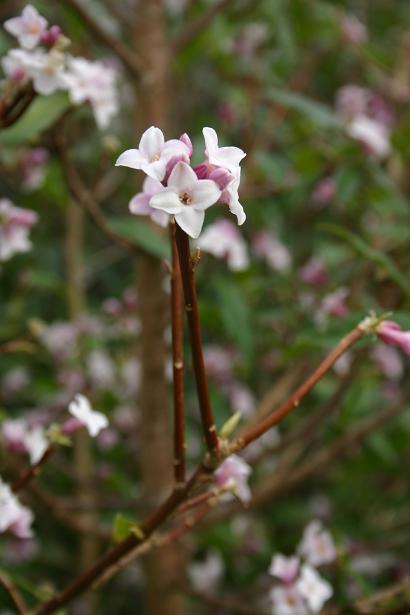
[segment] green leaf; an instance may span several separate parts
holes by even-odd
[[[145,251],[159,258],[170,258],[170,248],[167,240],[161,236],[153,228],[143,221],[136,221],[132,216],[124,217],[111,218],[108,222],[111,229],[120,235],[134,243]]]
[[[240,412],[237,412],[231,416],[222,426],[220,432],[220,437],[223,438],[228,438],[234,431],[238,425],[242,417]]]
[[[136,522],[134,520],[119,513],[115,516],[113,534],[113,538],[115,542],[120,542],[125,539],[131,534],[133,534],[138,538],[143,539],[143,533]]]
[[[249,308],[244,300],[243,295],[237,285],[227,278],[217,280],[216,287],[216,291],[218,295],[218,305],[220,316],[227,334],[233,341],[237,343],[243,352],[247,355],[251,354],[253,347],[253,338]]]
[[[321,103],[312,100],[300,94],[289,91],[273,88],[268,91],[268,98],[274,102],[279,104],[286,108],[299,112],[304,115],[315,124],[327,128],[332,128],[343,129],[343,124],[339,117],[328,107]]]
[[[42,132],[53,124],[70,105],[67,94],[63,92],[58,92],[50,96],[44,97],[37,97],[33,102],[25,114],[12,126],[1,131],[0,134],[0,145],[13,146],[20,145],[34,139]]]
[[[406,276],[401,273],[392,259],[382,252],[368,245],[365,241],[355,234],[348,230],[334,224],[326,223],[318,225],[319,229],[337,236],[349,243],[357,252],[369,260],[372,261],[384,269],[389,275],[408,296],[410,296],[410,283]]]

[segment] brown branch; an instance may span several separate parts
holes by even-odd
[[[16,587],[10,578],[2,571],[0,571],[0,584],[6,591],[9,595],[12,602],[17,611],[21,615],[28,615],[28,610]]]
[[[216,0],[204,13],[197,18],[193,20],[184,27],[183,30],[176,38],[173,42],[173,49],[175,53],[178,53],[207,28],[218,14],[222,12],[229,4],[232,0]]]
[[[18,492],[28,485],[41,471],[43,467],[47,462],[55,450],[54,446],[50,444],[43,454],[39,461],[28,468],[22,473],[20,477],[15,480],[12,484],[11,488],[14,493]]]
[[[173,369],[174,425],[174,475],[176,484],[179,485],[185,483],[185,433],[184,435],[185,421],[184,390],[183,335],[182,290],[181,275],[175,236],[175,222],[170,223],[170,231],[172,250],[171,295],[172,341]]]
[[[275,410],[260,423],[249,430],[232,444],[232,451],[240,450],[258,438],[262,435],[298,406],[303,399],[330,369],[339,358],[354,344],[362,337],[364,330],[360,324],[342,339],[313,373],[293,394],[290,398]]]
[[[112,241],[124,248],[133,252],[139,252],[138,246],[112,230],[104,215],[101,211],[98,203],[93,197],[90,191],[88,191],[82,180],[80,175],[71,160],[66,146],[61,139],[56,138],[55,142],[68,188],[72,196],[77,201],[75,202],[88,213],[98,228]]]
[[[204,435],[208,450],[213,457],[217,456],[219,448],[218,439],[211,406],[210,401],[203,354],[197,297],[195,282],[195,266],[190,253],[189,236],[176,224],[176,242],[178,250],[182,282],[184,292],[185,306],[189,329],[192,360],[194,370],[199,404]]]
[[[66,5],[76,12],[97,38],[113,51],[123,63],[133,77],[139,79],[142,68],[141,63],[138,57],[123,43],[103,27],[100,24],[88,10],[77,0],[64,0]]]
[[[408,615],[410,606],[410,577],[407,576],[395,584],[389,587],[379,591],[368,597],[359,599],[352,605],[348,607],[332,607],[323,611],[323,615],[342,615],[349,613],[360,615],[375,615],[376,613],[380,615],[399,614]]]
[[[14,96],[10,97],[5,92],[0,98],[0,128],[4,129],[9,127],[16,123],[19,120],[29,107],[35,98],[36,94],[31,83],[23,88],[21,88],[16,92]]]

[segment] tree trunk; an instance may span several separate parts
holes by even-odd
[[[163,264],[157,259],[147,255],[138,257],[137,270],[137,289],[142,332],[140,342],[141,379],[140,402],[141,447],[140,456],[143,500],[148,510],[155,508],[172,489],[173,473],[172,435],[169,411],[169,389],[165,375],[166,357],[165,330],[169,322],[169,297],[163,290],[165,270]],[[159,126],[165,132],[169,108],[167,104],[168,50],[162,4],[161,0],[140,0],[137,4],[135,32],[135,50],[145,67],[137,91],[137,131],[139,135],[151,125]],[[146,559],[145,566],[146,592],[146,613],[150,615],[182,615],[184,611],[183,597],[176,589],[180,583],[182,568],[181,548],[176,544],[152,552]]]

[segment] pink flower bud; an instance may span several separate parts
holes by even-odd
[[[18,83],[22,82],[23,81],[27,78],[27,74],[23,67],[19,67],[15,69],[14,69],[9,76],[9,77],[13,82]]]
[[[409,355],[410,355],[410,331],[402,331],[400,325],[399,325],[393,321],[384,321],[378,326],[377,333],[378,337],[385,343],[391,345],[395,345],[399,346],[402,351]]]
[[[192,156],[193,148],[193,146],[190,138],[188,134],[187,133],[183,133],[180,138],[179,140],[185,144],[188,149],[190,158]]]
[[[45,45],[49,47],[53,47],[61,36],[61,28],[57,25],[53,25],[47,30],[42,33],[41,38],[41,42]]]
[[[83,424],[76,418],[73,417],[68,419],[62,424],[61,428],[62,432],[66,435],[70,435],[74,433],[83,427]]]
[[[312,198],[316,205],[323,206],[327,205],[334,199],[336,191],[336,184],[333,178],[328,177],[323,179],[317,184],[313,193]]]
[[[299,276],[302,281],[308,284],[315,286],[320,286],[325,285],[328,281],[328,277],[323,261],[318,257],[313,257],[299,270]]]
[[[230,184],[230,182],[234,179],[232,174],[224,168],[215,168],[209,175],[209,179],[214,181],[222,191]]]
[[[165,175],[163,179],[163,184],[166,185],[171,174],[174,168],[178,162],[186,162],[186,157],[182,155],[178,155],[180,156],[174,156],[167,162]]]
[[[208,179],[210,172],[210,165],[205,162],[194,167],[194,169],[193,169],[197,176],[199,180],[206,179]]]

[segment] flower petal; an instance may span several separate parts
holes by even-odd
[[[162,149],[164,145],[164,136],[161,130],[156,127],[152,126],[143,133],[140,141],[139,146],[140,151],[151,161],[154,157],[161,154]]]
[[[200,211],[195,209],[191,206],[184,206],[182,210],[175,215],[175,219],[178,225],[191,237],[196,239],[199,235],[201,231],[203,224],[205,215],[204,211]]]
[[[134,169],[138,170],[142,168],[142,165],[145,161],[145,157],[141,155],[140,151],[137,149],[129,149],[122,153],[118,158],[114,166],[125,166]]]
[[[180,212],[184,207],[180,201],[178,196],[175,192],[171,190],[166,189],[162,192],[157,194],[152,197],[149,203],[150,207],[161,210],[169,214],[176,214]]]
[[[197,184],[198,180],[196,175],[192,168],[186,163],[180,160],[175,166],[172,171],[168,180],[168,186],[174,189],[179,192],[184,191],[191,193],[192,188]]]
[[[151,209],[149,205],[150,197],[146,194],[142,193],[138,193],[130,200],[129,205],[129,209],[131,213],[138,215],[147,215],[151,213]]]
[[[198,180],[191,190],[191,195],[192,199],[191,206],[198,210],[204,210],[216,203],[221,195],[221,191],[215,182],[211,180]]]

